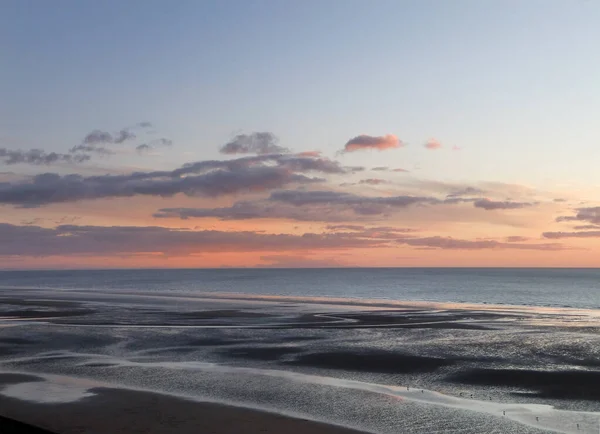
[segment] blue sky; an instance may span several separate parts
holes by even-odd
[[[423,162],[419,151],[410,149],[403,155],[409,165],[420,164],[424,176],[453,177],[467,169],[473,178],[517,176],[522,182],[542,182],[549,169],[559,177],[593,179],[591,161],[599,157],[597,115],[600,108],[600,57],[595,54],[600,36],[600,3],[589,1],[304,1],[300,2],[254,1],[61,1],[54,2],[32,1],[3,1],[2,12],[2,121],[4,134],[34,145],[63,151],[92,128],[121,128],[122,124],[148,118],[173,138],[181,149],[203,156],[216,154],[216,147],[237,131],[273,130],[290,148],[319,148],[333,153],[352,135],[393,133],[414,146],[432,137],[469,151],[450,162],[460,170],[445,170],[446,160]],[[578,171],[563,163],[567,157]],[[534,165],[544,163],[543,172]]]

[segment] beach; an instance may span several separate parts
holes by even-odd
[[[235,433],[242,432],[251,434],[268,433],[282,433],[297,434],[309,432],[317,434],[359,434],[356,430],[265,412],[220,404],[196,402],[162,394],[119,389],[95,388],[89,392],[94,395],[76,402],[45,404],[0,396],[0,414],[15,421],[26,421],[29,426],[15,424],[14,432],[35,434],[54,433],[68,434],[83,433],[95,434],[116,433],[147,433],[151,434],[182,433]],[[31,382],[42,379],[33,376],[3,375],[0,379],[0,387],[12,384],[18,384],[24,380]],[[9,422],[0,418],[0,433],[10,432],[7,427]]]
[[[168,432],[274,432],[473,433],[597,433],[600,376],[597,349],[600,321],[597,310],[567,308],[317,297],[136,291],[25,288],[4,289],[0,298],[0,415],[57,433]]]

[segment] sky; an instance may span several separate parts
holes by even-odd
[[[253,0],[185,1],[0,0],[0,269],[248,267],[600,267],[600,129],[600,56],[596,55],[600,32],[600,2],[589,0],[429,0],[411,1],[313,0],[299,1]]]

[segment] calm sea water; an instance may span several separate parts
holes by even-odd
[[[545,269],[419,268],[373,269],[358,268],[354,269],[231,269],[171,270],[89,270],[67,271],[0,271],[0,288],[51,288],[67,290],[72,289],[97,291],[104,290],[150,291],[217,292],[290,296],[313,296],[330,297],[477,303],[586,308],[600,308],[600,269]]]

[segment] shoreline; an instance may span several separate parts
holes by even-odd
[[[569,305],[492,303],[457,301],[443,301],[419,299],[399,299],[323,296],[279,295],[236,292],[171,291],[162,294],[155,291],[137,291],[110,289],[104,289],[100,292],[94,292],[84,289],[59,289],[51,287],[44,288],[32,287],[0,286],[0,291],[11,290],[42,292],[46,293],[44,299],[47,299],[48,292],[56,292],[64,296],[49,298],[53,300],[64,300],[66,294],[84,294],[91,298],[83,301],[90,301],[94,298],[106,299],[114,297],[141,297],[145,299],[166,300],[175,300],[180,298],[193,299],[197,301],[214,302],[218,303],[229,302],[256,303],[294,303],[310,305],[337,306],[346,308],[352,307],[376,310],[387,309],[424,309],[435,310],[439,309],[450,310],[478,310],[501,311],[512,313],[562,314],[600,316],[600,307],[578,307]],[[589,315],[595,312],[597,315]]]

